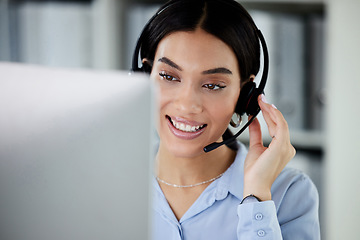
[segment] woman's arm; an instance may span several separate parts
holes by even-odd
[[[292,169],[287,169],[280,174],[273,186],[272,193],[274,200],[270,201],[257,202],[257,201],[245,203],[238,206],[238,216],[239,220],[238,224],[237,233],[238,239],[269,239],[278,240],[282,239],[287,240],[320,240],[320,231],[318,215],[319,200],[317,190],[315,186],[312,182],[309,177],[299,171]]]
[[[273,139],[268,147],[263,146],[261,130],[259,122],[256,120],[249,126],[250,138],[249,152],[246,158],[244,166],[244,197],[253,194],[262,200],[259,203],[255,198],[252,202],[239,205],[238,210],[239,221],[238,226],[238,239],[272,239],[276,240],[285,239],[320,239],[320,231],[318,217],[318,196],[316,188],[310,179],[305,175],[298,172],[294,173],[289,171],[285,171],[281,173],[288,162],[292,159],[295,154],[295,150],[290,141],[288,126],[281,112],[272,105],[268,104],[263,95],[259,97],[258,101],[269,130],[270,135]],[[273,197],[276,198],[273,202]]]

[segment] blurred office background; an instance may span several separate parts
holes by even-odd
[[[360,116],[359,100],[355,97],[360,96],[360,62],[357,58],[360,54],[360,28],[358,24],[360,20],[360,0],[245,0],[240,1],[250,12],[267,40],[270,56],[270,69],[268,83],[265,90],[268,100],[274,103],[284,114],[289,124],[293,143],[298,153],[289,165],[301,169],[311,177],[318,188],[320,196],[320,212],[322,232],[322,239],[330,240],[345,239],[357,239],[357,220],[360,215],[360,133],[357,120]],[[129,70],[134,47],[143,26],[156,10],[165,1],[155,0],[66,0],[62,1],[38,0],[0,0],[0,61],[9,61],[60,67]],[[239,138],[246,143],[247,133]],[[269,141],[269,136],[265,136],[265,141]],[[298,196],[306,201],[306,196]]]

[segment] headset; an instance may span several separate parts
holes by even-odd
[[[263,53],[263,60],[264,58],[262,76],[258,87],[256,87],[256,83],[252,81],[245,83],[242,87],[240,91],[240,95],[235,108],[235,112],[241,116],[245,114],[251,117],[245,125],[234,135],[221,142],[215,142],[208,145],[203,148],[204,152],[209,152],[225,144],[229,144],[235,141],[238,136],[243,133],[245,129],[249,126],[260,112],[260,108],[257,100],[259,95],[264,93],[264,89],[267,81],[268,76],[269,64],[269,56],[267,46],[263,35],[254,23],[257,35],[262,47]],[[132,61],[132,71],[137,72],[150,72],[149,66],[145,66],[145,64],[141,67],[138,66],[140,51],[144,37],[144,33],[146,32],[150,25],[154,20],[158,16],[167,8],[172,5],[174,1],[170,1],[164,5],[157,12],[148,22],[145,26],[137,42]],[[253,22],[251,18],[251,22]]]

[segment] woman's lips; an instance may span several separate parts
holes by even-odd
[[[204,124],[193,121],[190,121],[183,119],[175,117],[166,116],[166,117],[168,121],[168,125],[171,132],[177,137],[182,138],[180,139],[190,140],[195,138],[202,134],[205,130],[207,124]]]

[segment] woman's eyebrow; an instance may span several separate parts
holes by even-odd
[[[165,64],[169,65],[169,66],[179,70],[180,71],[182,71],[182,68],[178,65],[168,58],[166,57],[161,57],[163,58],[159,58],[158,61],[159,62],[165,63]]]
[[[203,71],[202,74],[206,75],[209,74],[232,74],[232,72],[228,69],[224,67],[218,67],[220,68],[215,68]],[[161,62],[166,64],[169,65],[169,66],[179,70],[180,71],[184,70],[178,65],[174,62],[168,58],[166,57],[162,57],[158,59],[158,62]]]
[[[218,68],[216,68],[203,71],[202,74],[216,74],[220,73],[223,74],[232,74],[232,73],[229,69],[222,67]]]

